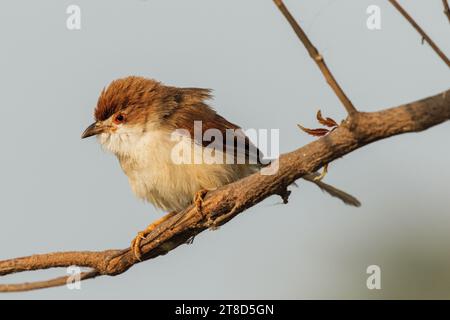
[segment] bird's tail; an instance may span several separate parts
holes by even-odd
[[[311,173],[303,176],[302,178],[315,184],[323,191],[324,191],[334,197],[341,199],[344,203],[357,207],[361,206],[361,205],[360,201],[351,195],[345,192],[325,183],[321,181],[317,181],[314,179],[320,175],[320,174],[316,172],[315,173]]]

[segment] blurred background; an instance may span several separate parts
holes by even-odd
[[[0,259],[61,250],[98,250],[127,247],[135,234],[164,213],[134,198],[115,157],[102,151],[94,139],[81,141],[80,134],[90,123],[99,92],[113,79],[129,75],[152,77],[170,85],[214,88],[215,97],[213,105],[223,116],[245,128],[280,128],[281,152],[290,151],[314,140],[297,129],[297,123],[314,128],[315,114],[319,107],[325,115],[339,120],[345,117],[344,110],[301,44],[272,1],[149,0],[145,1],[81,0],[12,1],[2,1],[0,13],[1,50],[0,55],[1,116],[0,199]],[[450,122],[421,133],[402,135],[370,145],[332,163],[326,181],[355,194],[363,203],[361,208],[349,207],[319,191],[315,186],[301,182],[293,191],[289,204],[281,206],[279,197],[272,197],[247,211],[216,231],[208,231],[197,236],[193,244],[180,247],[167,255],[138,265],[118,277],[104,277],[83,282],[80,290],[69,290],[64,287],[24,293],[0,295],[0,299],[21,298],[89,299],[93,298],[176,299],[207,299],[402,298],[450,298]],[[350,98],[361,111],[374,111],[433,95],[450,87],[450,73],[445,65],[396,10],[385,0],[287,0],[286,4],[324,56],[330,68]],[[450,27],[439,0],[409,0],[400,2],[448,55],[450,51]],[[1,283],[28,281],[66,274],[63,269],[0,278]],[[68,30],[66,9],[71,3],[81,7],[81,30]],[[366,8],[374,4],[381,8],[381,30],[368,30]],[[381,290],[368,290],[366,268],[377,264],[381,269]]]

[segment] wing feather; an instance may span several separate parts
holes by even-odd
[[[206,89],[188,88],[180,89],[182,93],[179,100],[179,107],[166,119],[171,122],[174,128],[186,129],[189,133],[191,138],[198,144],[206,148],[213,146],[217,149],[214,133],[212,135],[212,141],[204,140],[205,132],[212,129],[220,131],[222,140],[221,143],[223,154],[231,154],[234,159],[234,163],[242,164],[241,160],[246,163],[262,165],[263,154],[249,139],[241,128],[218,114],[215,110],[205,103],[205,100],[211,98],[210,90]],[[194,130],[194,123],[201,120],[201,137],[196,136]]]

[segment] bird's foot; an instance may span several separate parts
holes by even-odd
[[[153,231],[162,223],[172,217],[176,212],[177,211],[173,211],[164,216],[152,223],[144,230],[138,233],[131,243],[131,249],[135,256],[137,260],[141,261],[142,255],[141,246],[141,242]]]
[[[147,228],[146,230],[139,232],[136,237],[132,240],[131,245],[131,250],[133,251],[134,255],[137,260],[141,261],[142,253],[140,248],[142,240],[144,240],[146,237],[151,231],[148,231],[147,233]]]
[[[328,164],[325,164],[323,168],[322,173],[314,178],[314,181],[320,181],[325,177],[328,172]]]
[[[197,211],[201,214],[202,214],[202,209],[204,197],[205,197],[209,190],[205,189],[202,189],[197,192],[194,197],[194,203]]]

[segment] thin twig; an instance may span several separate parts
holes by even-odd
[[[35,290],[61,286],[66,285],[70,277],[71,276],[64,276],[56,278],[50,280],[42,281],[38,281],[30,283],[10,284],[0,286],[0,292],[19,292]],[[96,278],[100,274],[96,271],[91,271],[89,272],[84,272],[80,274],[80,281]]]
[[[224,224],[242,212],[272,195],[282,194],[287,202],[286,188],[296,180],[322,167],[324,163],[328,163],[372,142],[408,132],[420,132],[450,119],[450,89],[435,96],[394,108],[371,113],[357,113],[351,121],[345,121],[335,130],[329,134],[302,147],[293,152],[282,155],[278,161],[279,169],[275,175],[263,175],[256,173],[248,177],[209,193],[204,200],[201,214],[194,205],[175,215],[159,226],[143,241],[141,249],[143,254],[142,261],[151,259],[169,252],[204,230],[213,229]],[[141,261],[136,260],[133,252],[129,248],[122,250],[113,250],[98,252],[65,252],[36,255],[22,258],[0,261],[0,276],[26,271],[71,266],[89,267],[94,270],[82,275],[83,280],[103,275],[115,276],[124,272]],[[0,292],[23,291],[65,285],[67,276],[51,280],[34,283],[0,285]]]
[[[273,0],[281,12],[287,20],[291,26],[298,37],[306,48],[308,52],[311,57],[316,63],[324,76],[327,82],[333,90],[345,108],[348,114],[351,115],[357,112],[357,110],[354,106],[338,83],[329,69],[326,64],[323,57],[309,39],[308,37],[284,4],[282,0]]]
[[[431,47],[447,65],[449,68],[450,66],[450,61],[449,59],[436,44],[427,34],[415,21],[401,5],[395,0],[389,0],[389,1],[404,17],[417,31],[422,37],[422,39],[426,41]],[[448,5],[444,0],[444,3]]]
[[[444,8],[444,13],[447,17],[450,23],[450,7],[448,3],[448,0],[442,0]]]

